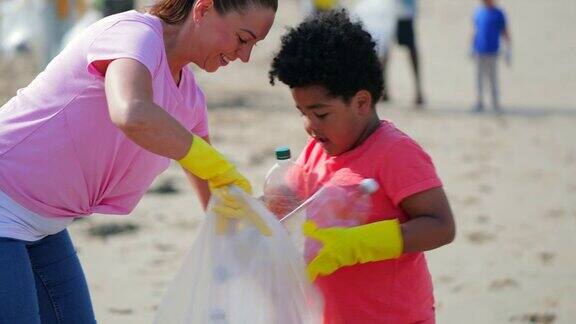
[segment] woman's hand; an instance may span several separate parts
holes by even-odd
[[[250,195],[252,193],[252,189],[248,180],[236,170],[233,164],[226,160],[226,158],[200,137],[193,135],[192,143],[188,152],[182,159],[178,160],[182,167],[198,177],[207,181],[211,189],[213,189],[225,186],[234,185],[240,188]]]
[[[267,236],[272,235],[271,229],[267,226],[265,222],[250,206],[245,200],[232,190],[228,189],[231,187],[224,187],[220,188],[217,188],[212,191],[213,195],[217,198],[217,203],[212,207],[212,211],[217,218],[217,234],[224,234],[228,231],[231,220],[244,220],[255,226],[261,234]]]

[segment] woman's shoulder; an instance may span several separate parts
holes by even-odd
[[[162,24],[159,18],[150,14],[138,12],[138,11],[133,10],[109,16],[102,19],[92,26],[92,27],[96,29],[94,32],[117,29],[119,33],[127,34],[140,33],[152,33],[159,37],[162,37]]]

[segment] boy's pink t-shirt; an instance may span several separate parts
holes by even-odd
[[[339,185],[353,185],[365,178],[374,178],[379,184],[381,188],[371,196],[373,205],[368,223],[397,218],[402,222],[409,220],[398,204],[405,198],[426,190],[442,186],[430,157],[415,141],[399,130],[390,121],[381,121],[380,127],[358,147],[338,156],[328,156],[316,140],[311,139],[297,161],[303,166],[306,182],[304,191],[307,197],[327,183],[336,179]],[[325,300],[325,323],[409,323],[434,321],[434,301],[431,279],[423,253],[406,253],[397,259],[360,264],[341,268],[332,274],[317,279],[316,283],[323,293]]]
[[[23,89],[0,109],[0,190],[27,209],[42,216],[73,217],[96,213],[127,214],[134,208],[156,176],[169,167],[170,159],[149,152],[132,142],[111,122],[104,90],[104,77],[91,65],[96,61],[129,58],[139,61],[148,69],[152,77],[154,102],[198,136],[208,136],[206,103],[190,69],[183,69],[180,84],[176,85],[167,64],[161,20],[154,16],[131,11],[105,18],[94,24],[67,46],[30,85]]]

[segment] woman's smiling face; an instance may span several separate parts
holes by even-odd
[[[190,44],[195,54],[192,61],[207,72],[213,72],[238,58],[243,62],[248,62],[253,48],[257,42],[264,39],[268,33],[274,21],[275,13],[272,9],[255,6],[251,6],[241,12],[233,11],[220,15],[213,6],[199,7],[195,6],[194,13],[188,18],[195,19],[195,39],[194,44]],[[209,3],[209,1],[201,1]]]

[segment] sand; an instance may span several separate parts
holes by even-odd
[[[514,45],[514,60],[511,68],[501,67],[504,114],[472,114],[470,109],[474,101],[474,68],[468,56],[468,43],[471,32],[470,16],[477,0],[437,0],[421,2],[418,30],[422,52],[424,87],[428,103],[424,111],[413,110],[411,76],[405,50],[397,47],[393,48],[390,74],[392,103],[378,105],[380,116],[391,120],[421,143],[434,159],[453,208],[457,223],[457,238],[452,244],[427,254],[435,288],[438,323],[576,323],[576,191],[576,68],[574,32],[576,28],[576,1],[514,0],[502,1],[508,14]],[[177,271],[194,238],[203,217],[203,212],[179,168],[175,164],[158,179],[130,216],[95,215],[76,222],[70,228],[87,276],[97,317],[100,323],[150,323],[163,292]],[[276,50],[285,27],[296,24],[300,18],[298,1],[288,0],[281,3],[276,22],[268,38],[256,47],[250,64],[235,63],[214,75],[198,72],[197,77],[208,98],[212,139],[216,147],[229,156],[252,181],[256,190],[260,192],[266,171],[273,163],[273,147],[289,144],[296,153],[302,148],[306,137],[298,114],[293,107],[289,91],[282,84],[271,88],[266,81],[271,54]],[[3,103],[18,88],[30,81],[33,75],[26,58],[18,58],[15,63],[0,62],[0,98]]]

